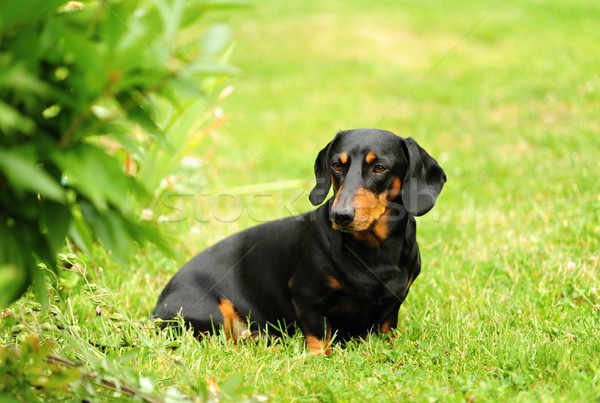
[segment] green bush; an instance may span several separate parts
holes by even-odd
[[[45,299],[44,269],[55,270],[55,256],[67,238],[84,253],[97,240],[116,257],[124,259],[135,245],[150,241],[168,250],[156,229],[138,219],[139,209],[152,193],[160,178],[176,165],[180,147],[186,146],[182,136],[193,124],[175,124],[194,121],[194,115],[210,101],[210,95],[223,78],[234,71],[224,60],[229,48],[229,31],[220,25],[198,37],[198,21],[208,11],[242,5],[240,1],[161,0],[93,1],[82,3],[58,0],[0,1],[0,307],[6,306],[21,296],[33,282],[38,298]],[[125,168],[134,158],[139,177]]]

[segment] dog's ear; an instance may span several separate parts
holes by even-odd
[[[326,145],[319,153],[315,161],[314,168],[316,183],[309,196],[310,202],[315,206],[321,204],[325,199],[331,186],[331,178],[329,170],[328,157],[333,146],[341,134],[341,132],[335,136],[333,140]]]
[[[420,216],[432,209],[447,179],[443,170],[434,158],[433,158],[411,138],[404,139],[404,150],[408,163],[407,170],[403,182],[401,193],[402,202],[407,211],[414,216]]]

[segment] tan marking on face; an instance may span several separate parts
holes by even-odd
[[[406,288],[407,291],[407,293],[412,284],[415,278],[414,277],[410,277],[408,280]]]
[[[336,183],[334,179],[333,175],[330,175],[331,184],[332,184],[334,191],[334,193],[338,191],[338,189],[336,185]]]
[[[338,290],[342,289],[342,286],[338,279],[331,275],[328,275],[327,278],[327,283],[330,288],[334,290]]]
[[[372,152],[367,153],[367,155],[365,157],[365,161],[368,163],[370,163],[374,161],[377,157],[376,153]]]
[[[389,233],[388,219],[390,212],[388,208],[389,203],[397,197],[400,193],[402,185],[401,179],[397,177],[393,180],[391,188],[379,195],[366,190],[369,195],[360,199],[363,204],[373,206],[369,209],[365,209],[362,213],[360,218],[358,218],[358,208],[355,207],[357,212],[357,217],[355,221],[360,220],[366,224],[360,224],[355,226],[359,232],[354,233],[355,238],[364,242],[369,247],[376,248],[388,237]],[[362,231],[360,228],[364,228]]]
[[[388,321],[385,321],[380,327],[380,332],[386,334],[390,333],[391,329],[390,325]]]
[[[218,306],[221,313],[223,317],[223,323],[225,335],[227,340],[231,340],[236,341],[239,339],[243,332],[248,330],[246,325],[235,311],[233,304],[228,299],[222,298]]]
[[[373,232],[379,243],[383,242],[388,237],[389,233],[388,225],[386,221],[380,219],[376,224],[373,229]]]
[[[383,214],[377,218],[377,222],[374,228],[373,227],[373,232],[380,242],[384,241],[388,237],[389,233],[389,228],[388,223],[390,211],[387,207],[390,200],[389,192],[383,192],[379,197],[381,204],[385,206],[385,210]]]
[[[379,219],[383,215],[386,210],[387,205],[386,192],[378,195],[371,191],[363,188],[359,188],[353,200],[353,206],[355,210],[355,217],[351,228],[356,231],[364,231],[370,229],[375,221]]]
[[[342,152],[339,157],[340,161],[342,164],[346,164],[348,161],[348,154],[346,152]]]
[[[339,185],[341,186],[336,190],[334,197],[334,200],[332,206],[333,207],[335,207],[338,201],[339,197],[340,194],[343,188],[343,185]]]
[[[388,201],[391,201],[395,199],[400,193],[402,185],[402,180],[398,177],[397,177],[393,180],[391,189],[388,192],[387,197]]]
[[[314,336],[310,335],[306,337],[307,347],[308,345],[310,355],[315,356],[320,355],[324,355],[328,356],[332,354],[331,339],[332,333],[330,327],[327,332],[327,336],[326,340],[321,340]]]

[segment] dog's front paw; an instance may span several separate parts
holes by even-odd
[[[321,355],[330,356],[332,353],[331,339],[326,340],[322,340],[316,337],[312,336],[307,336],[306,339],[307,345],[309,349],[309,354],[312,356],[319,356]]]

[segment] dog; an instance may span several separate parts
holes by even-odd
[[[311,355],[330,355],[332,351],[332,333],[342,340],[376,331],[388,333],[397,326],[399,309],[421,269],[420,253],[416,241],[416,223],[414,217],[427,213],[434,205],[446,181],[446,176],[439,163],[411,138],[402,138],[391,132],[377,129],[356,129],[339,132],[318,154],[314,167],[316,183],[308,198],[315,207],[323,202],[333,186],[333,197],[311,212],[262,224],[230,236],[195,256],[180,269],[161,292],[153,316],[168,321],[180,316],[198,335],[222,328],[227,338],[236,340],[244,335],[256,334],[269,325],[278,325],[278,333],[289,333],[299,325]]]

